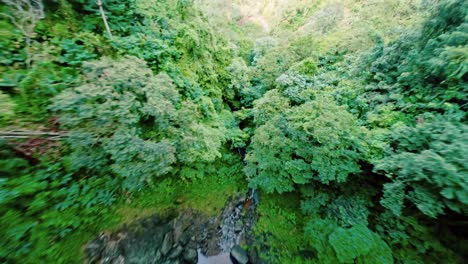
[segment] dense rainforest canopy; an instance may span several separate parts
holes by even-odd
[[[267,263],[465,263],[468,259],[468,129],[466,112],[468,105],[468,2],[461,0],[372,0],[368,1],[286,0],[194,0],[0,0],[0,13],[0,263],[81,263],[82,245],[102,229],[109,229],[147,214],[160,212],[169,208],[190,207],[208,214],[217,213],[230,194],[252,188],[260,191],[255,249]]]

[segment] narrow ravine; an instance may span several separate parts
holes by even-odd
[[[117,231],[111,233],[104,231],[95,239],[87,244],[85,248],[85,253],[87,257],[87,263],[152,263],[173,264],[177,263],[198,264],[228,264],[237,263],[244,264],[249,263],[249,255],[240,245],[249,245],[249,236],[255,221],[254,211],[256,206],[249,195],[239,195],[231,198],[218,216],[209,217],[191,210],[180,212],[171,212],[164,215],[154,215],[122,227]]]

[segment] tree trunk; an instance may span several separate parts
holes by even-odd
[[[112,38],[112,34],[106,18],[102,4],[102,0],[97,0],[97,5],[98,3],[100,13],[107,32],[110,38]]]
[[[29,36],[25,36],[26,50],[26,64],[27,68],[31,68],[31,38]]]

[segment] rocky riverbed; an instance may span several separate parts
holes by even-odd
[[[208,264],[212,263],[221,264],[237,264],[256,263],[254,254],[246,252],[240,245],[245,246],[251,244],[253,237],[252,229],[255,222],[255,203],[250,199],[246,199],[244,195],[238,195],[231,198],[219,215],[215,217],[209,217],[191,210],[179,212],[174,211],[163,215],[154,215],[137,221],[129,225],[122,226],[118,231],[112,233],[103,232],[95,239],[89,242],[85,248],[87,263],[106,264],[122,264],[126,263],[143,264]]]

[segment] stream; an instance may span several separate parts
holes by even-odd
[[[230,259],[230,253],[221,253],[217,255],[208,257],[204,256],[200,249],[199,251],[198,249],[198,260],[197,264],[232,264],[232,262]]]

